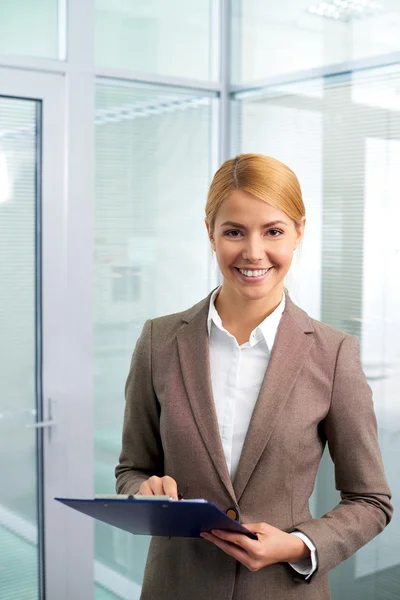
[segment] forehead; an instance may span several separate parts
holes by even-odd
[[[289,223],[290,219],[282,210],[278,209],[248,193],[241,190],[234,190],[222,203],[216,215],[216,223],[222,224],[225,221],[234,221],[246,225],[252,225],[257,224],[262,225],[270,221],[280,220]]]

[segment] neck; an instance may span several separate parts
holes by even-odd
[[[258,325],[276,309],[282,300],[283,289],[278,289],[264,298],[253,300],[244,298],[236,294],[232,294],[230,290],[223,284],[215,301],[216,309],[225,327],[235,325],[240,325],[254,329]]]

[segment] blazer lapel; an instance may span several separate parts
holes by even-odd
[[[314,332],[312,323],[307,314],[295,305],[287,295],[285,311],[282,316],[267,369],[251,419],[243,447],[235,479],[233,485],[238,502],[269,440],[275,426],[283,410],[303,366],[313,341],[313,336],[307,334]]]
[[[191,406],[194,418],[207,451],[222,482],[232,498],[236,502],[235,496],[222,445],[212,391],[209,357],[209,350],[207,326],[207,321],[210,296],[196,306],[200,308],[195,316],[190,315],[184,320],[188,323],[178,331],[177,339],[180,362],[184,382]]]

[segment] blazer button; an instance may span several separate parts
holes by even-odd
[[[226,512],[227,516],[231,518],[231,519],[238,520],[239,515],[238,514],[237,510],[234,508],[230,508],[226,510]]]

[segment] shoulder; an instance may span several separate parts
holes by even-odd
[[[329,381],[333,380],[339,373],[345,373],[347,377],[359,378],[362,371],[360,352],[360,346],[358,338],[321,322],[311,317],[303,310],[292,302],[289,297],[287,304],[288,306],[288,312],[287,317],[292,327],[300,327],[305,334],[311,336],[312,340],[307,362],[308,368],[310,370],[319,377],[328,378]]]
[[[309,316],[303,309],[298,306],[287,295],[286,304],[286,309],[289,317],[296,323],[301,325],[306,333],[312,333],[318,346],[322,346],[327,348],[339,350],[344,341],[346,346],[348,343],[358,345],[358,340],[356,337],[346,333],[338,329],[332,327],[320,321]]]
[[[341,345],[343,341],[347,338],[351,338],[354,337],[338,329],[332,327],[315,319],[311,318],[314,328],[315,334],[319,339],[323,340],[327,343],[330,343],[334,345]]]
[[[329,355],[333,358],[335,370],[340,365],[344,366],[347,362],[347,367],[356,366],[359,371],[361,369],[360,350],[360,344],[358,338],[355,336],[329,326],[317,320],[312,319],[315,329],[315,337],[317,352],[320,360],[324,361]]]

